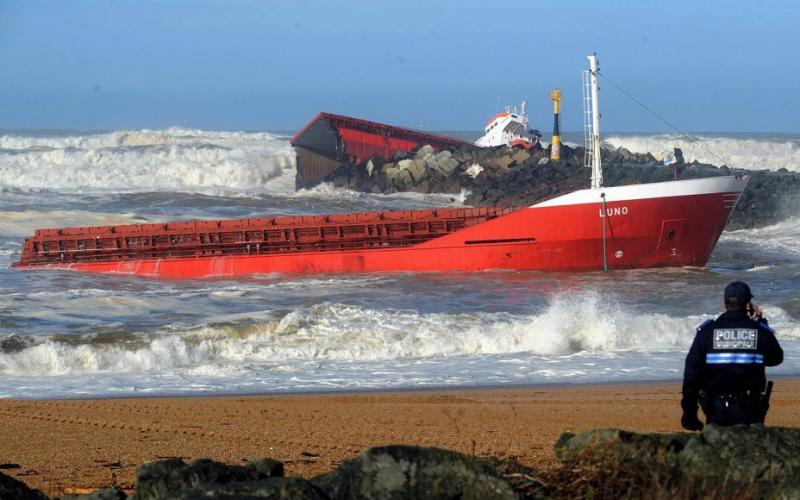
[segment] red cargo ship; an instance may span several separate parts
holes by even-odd
[[[527,208],[457,208],[388,212],[129,225],[86,228],[37,230],[34,236],[26,240],[20,261],[13,267],[49,267],[85,271],[182,278],[269,273],[341,273],[407,271],[479,271],[493,269],[539,270],[592,270],[617,269],[669,266],[702,266],[706,263],[746,182],[747,178],[717,177],[711,178],[596,189],[580,190]]]
[[[582,271],[672,266],[704,266],[748,180],[744,177],[720,177],[602,188],[595,56],[590,56],[591,68],[584,77],[591,117],[587,133],[587,160],[592,169],[592,187],[575,191],[528,207],[516,208],[449,208],[308,216],[271,217],[235,220],[178,222],[81,228],[41,229],[25,241],[18,268],[54,268],[178,278],[278,273],[341,273],[415,271],[480,271],[493,269]]]

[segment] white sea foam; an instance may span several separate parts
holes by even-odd
[[[465,356],[482,357],[495,355],[526,354],[568,359],[575,354],[609,355],[681,349],[691,342],[693,327],[701,321],[700,317],[673,318],[662,314],[633,313],[613,304],[605,304],[598,295],[590,295],[557,300],[540,315],[520,316],[488,313],[466,314],[422,314],[414,311],[382,310],[328,303],[322,303],[278,317],[247,323],[213,323],[199,327],[141,335],[144,345],[66,344],[47,339],[19,352],[0,353],[0,374],[19,376],[39,376],[88,373],[105,371],[138,373],[184,368],[210,373],[218,369],[228,373],[232,370],[247,372],[260,366],[297,365],[309,362],[343,363],[358,362],[391,362]],[[782,338],[800,339],[800,329],[788,327],[791,318],[780,309],[766,306],[775,326],[782,329]]]
[[[407,203],[411,205],[454,206],[461,206],[470,194],[468,190],[462,190],[459,194],[431,193],[401,192],[383,195],[359,192],[335,186],[326,182],[317,185],[311,188],[303,188],[290,195],[291,197],[326,200],[335,199],[340,202],[357,203],[375,203],[384,204],[388,201],[393,202]]]
[[[720,241],[730,241],[743,243],[751,248],[773,253],[778,257],[784,258],[788,256],[800,257],[800,218],[794,217],[782,221],[776,224],[760,228],[724,232]]]
[[[228,148],[239,146],[248,147],[284,140],[274,134],[261,132],[213,131],[177,128],[154,130],[145,129],[139,130],[67,135],[40,135],[34,136],[18,134],[0,135],[0,149],[13,150],[44,149],[78,149],[89,150],[113,148],[170,145],[211,145]]]
[[[383,205],[387,202],[412,205],[462,205],[467,191],[455,195],[441,194],[401,193],[385,196],[357,192],[323,183],[313,188],[295,191],[294,178],[296,173],[294,152],[286,138],[267,133],[221,132],[171,128],[164,130],[119,131],[110,133],[63,136],[41,136],[0,135],[0,188],[27,192],[44,190],[65,193],[120,192],[180,192],[230,196],[273,195],[314,200]]]
[[[29,236],[38,228],[59,227],[78,227],[111,225],[144,223],[157,221],[143,219],[132,214],[115,214],[77,210],[57,210],[49,211],[23,210],[21,211],[0,211],[0,236],[22,237]]]
[[[123,131],[101,134],[36,137],[9,135],[0,136],[0,187],[25,190],[50,190],[68,192],[87,192],[102,191],[125,192],[160,191],[195,192],[207,194],[228,194],[287,193],[294,189],[294,155],[287,140],[269,133],[217,132],[177,129],[161,130]]]
[[[42,338],[20,351],[0,352],[0,374],[6,382],[0,397],[39,397],[73,395],[216,392],[291,391],[357,388],[560,382],[587,382],[673,379],[680,376],[681,362],[700,317],[673,318],[665,315],[636,312],[605,301],[597,294],[585,294],[556,300],[540,314],[524,316],[497,313],[447,314],[375,309],[332,303],[317,304],[281,315],[269,311],[244,318],[233,315],[225,319],[246,320],[236,323],[219,321],[192,328],[174,327],[140,336],[140,341],[131,343],[64,343]],[[778,307],[765,307],[779,333],[790,360],[778,369],[778,373],[795,373],[800,366],[792,361],[798,353],[800,329],[791,325],[792,318]]]
[[[776,170],[782,167],[792,171],[800,171],[800,142],[797,138],[761,137],[745,137],[741,138],[731,137],[702,135],[693,140],[684,136],[664,134],[654,135],[612,135],[605,138],[603,142],[614,147],[623,147],[634,153],[651,153],[659,159],[664,152],[670,152],[676,147],[682,148],[686,161],[697,160],[704,163],[719,165],[724,163],[728,166],[758,170]]]

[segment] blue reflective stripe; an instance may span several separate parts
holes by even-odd
[[[763,364],[763,354],[753,353],[737,353],[724,352],[720,353],[706,353],[706,364]]]
[[[766,323],[766,322],[762,321],[758,324],[763,328],[764,328],[771,333],[775,333],[773,329]]]

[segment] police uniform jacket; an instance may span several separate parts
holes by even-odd
[[[700,390],[705,391],[709,397],[731,394],[739,394],[749,390],[751,394],[761,393],[766,386],[765,367],[779,365],[783,360],[783,352],[766,320],[755,321],[749,318],[746,312],[725,312],[715,320],[708,320],[697,329],[697,333],[686,359],[684,375],[682,408],[689,411],[696,411]]]

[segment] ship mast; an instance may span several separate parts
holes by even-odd
[[[596,189],[603,187],[603,174],[601,160],[600,135],[600,118],[598,98],[599,90],[597,80],[599,68],[599,62],[595,53],[588,57],[590,69],[583,72],[584,114],[585,148],[586,149],[585,164],[592,169],[591,188]]]

